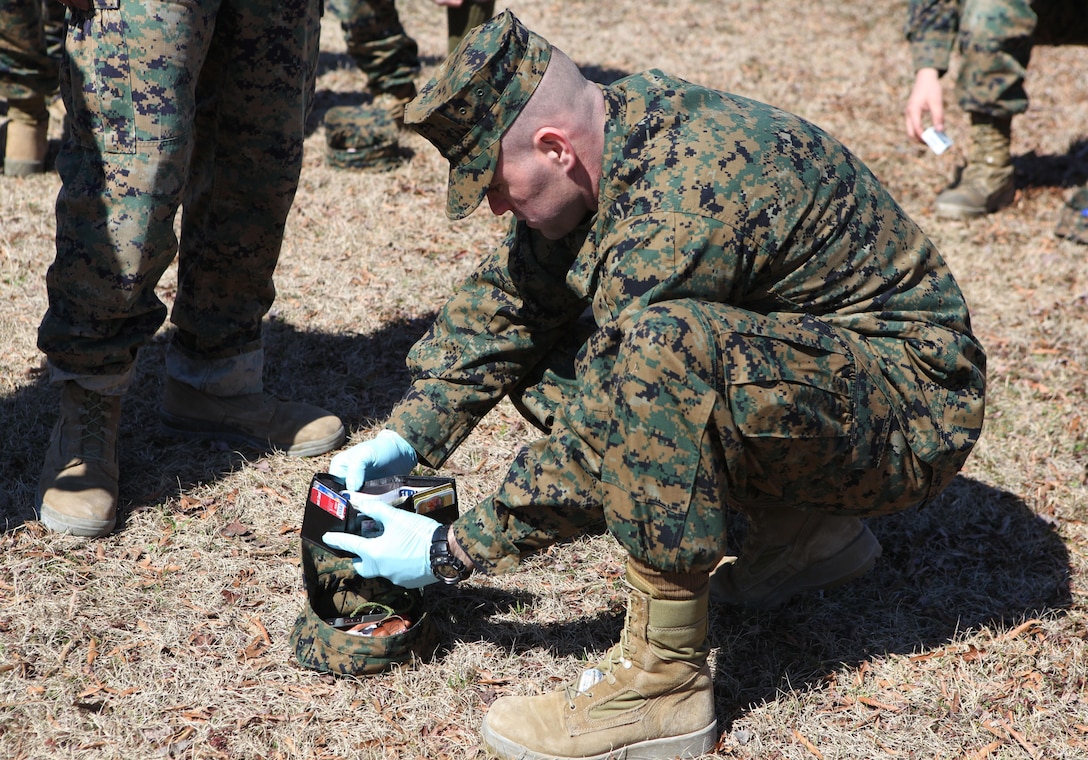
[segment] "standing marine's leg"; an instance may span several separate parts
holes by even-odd
[[[63,19],[63,5],[52,2],[47,6],[40,0],[0,0],[0,99],[7,100],[8,116],[5,145],[4,174],[10,176],[23,176],[43,172],[47,150],[48,121],[47,98],[56,92],[58,85],[58,68],[60,51],[57,47],[55,37],[58,12]]]
[[[1012,117],[1027,110],[1028,98],[1024,84],[1038,18],[1030,0],[967,0],[964,4],[960,27],[960,48],[962,63],[957,83],[960,105],[971,117],[970,142],[966,165],[952,184],[937,196],[935,209],[938,215],[951,218],[968,218],[993,212],[1010,204],[1015,196],[1015,183],[1010,151]]]
[[[63,386],[60,413],[44,462],[39,487],[42,521],[52,530],[88,535],[108,534],[115,524],[118,479],[116,448],[121,396],[128,387],[137,351],[160,327],[167,313],[153,289],[177,251],[172,221],[181,199],[191,150],[196,78],[205,58],[218,3],[207,2],[187,7],[125,1],[96,7],[95,12],[75,18],[67,43],[60,83],[72,131],[56,162],[63,185],[57,199],[56,258],[46,274],[49,306],[39,329],[38,345],[48,358],[52,379]],[[170,56],[141,52],[169,50]]]
[[[264,392],[261,323],[275,297],[273,277],[301,169],[305,124],[312,101],[318,48],[319,4],[314,0],[244,0],[220,8],[209,54],[196,84],[195,142],[183,204],[177,295],[171,317],[178,330],[167,352],[167,376],[162,416],[167,428],[190,437],[221,438],[260,450],[281,450],[290,455],[312,456],[340,446],[346,434],[338,417],[309,404],[280,400]]]
[[[393,0],[330,0],[329,8],[340,21],[348,53],[368,79],[368,88],[374,96],[389,94],[406,102],[415,96],[415,80],[421,70],[417,43],[407,34],[401,22]]]
[[[341,168],[384,170],[399,166],[405,158],[398,145],[398,131],[403,128],[403,109],[416,94],[415,80],[421,68],[417,44],[404,30],[393,0],[329,0],[329,8],[340,20],[348,52],[367,77],[367,86],[373,102],[356,106],[338,106],[325,113],[326,159],[329,165]]]
[[[460,7],[447,6],[448,48],[448,52],[452,53],[456,48],[467,32],[489,20],[494,15],[494,0],[465,0]]]
[[[1060,209],[1058,221],[1055,228],[1055,235],[1083,244],[1088,245],[1088,187],[1080,187]]]
[[[237,435],[248,442],[291,449],[296,431],[283,431],[282,409],[260,394],[259,322],[275,294],[271,279],[285,218],[297,181],[302,131],[316,51],[317,4],[308,0],[264,1],[243,19],[235,11],[221,14],[218,0],[182,5],[121,1],[78,20],[69,38],[61,86],[73,130],[56,163],[63,182],[57,202],[57,256],[47,274],[49,308],[39,329],[39,347],[47,354],[53,381],[64,384],[61,411],[38,483],[43,522],[53,530],[98,536],[113,530],[117,497],[116,434],[121,396],[128,387],[137,351],[165,321],[166,309],[153,290],[178,249],[172,223],[180,203],[218,207],[198,225],[188,211],[182,225],[186,248],[200,260],[182,262],[175,317],[183,347],[168,358],[168,396],[183,397],[184,410],[172,409],[180,426],[192,434]],[[253,89],[233,89],[235,80],[224,75],[223,90],[207,90],[202,72],[209,57],[238,56],[240,79],[261,68]],[[337,419],[316,409],[325,420],[321,433],[333,448],[344,435]],[[253,131],[250,119],[288,125]],[[219,395],[245,398],[232,404],[215,401]],[[269,118],[270,100],[282,108]]]
[[[1083,3],[1078,0],[1056,0],[1051,2],[1036,2],[1034,6],[1039,18],[1034,37],[1036,44],[1055,45],[1088,45],[1088,16]],[[1055,230],[1056,235],[1088,246],[1088,186],[1082,186],[1073,193],[1060,209]]]

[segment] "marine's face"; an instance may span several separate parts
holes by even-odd
[[[543,151],[532,150],[511,154],[502,148],[486,197],[492,212],[498,216],[511,211],[517,220],[538,231],[548,239],[559,239],[571,232],[582,221],[588,210],[580,189],[561,163]]]

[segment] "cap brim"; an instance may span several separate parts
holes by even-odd
[[[486,146],[479,146],[479,152],[468,161],[464,161],[450,167],[447,197],[447,216],[453,220],[460,220],[472,213],[482,202],[492,181],[497,163],[501,142],[497,139]]]

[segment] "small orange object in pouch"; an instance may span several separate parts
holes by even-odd
[[[362,623],[352,627],[346,631],[354,635],[379,637],[399,634],[408,630],[411,622],[400,616],[390,616],[379,622]]]

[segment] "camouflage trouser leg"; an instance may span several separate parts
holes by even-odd
[[[0,0],[0,99],[25,99],[36,95],[49,96],[56,92],[58,85],[59,44],[63,39],[63,23],[65,7],[55,0],[43,4],[42,0]]]
[[[57,202],[57,255],[47,275],[49,307],[39,330],[39,346],[61,372],[91,376],[126,374],[138,350],[164,322],[166,309],[153,290],[179,248],[173,229],[176,210],[184,202],[178,291],[173,314],[182,348],[212,361],[260,349],[260,322],[275,297],[272,277],[301,167],[305,121],[312,98],[320,22],[318,0],[237,0],[228,6],[214,0],[172,5],[140,0],[98,0],[93,12],[77,19],[68,38],[61,85],[73,132],[56,163],[63,183]]]
[[[908,446],[891,404],[828,325],[795,315],[757,315],[727,305],[675,300],[649,308],[635,320],[626,334],[614,370],[614,396],[609,420],[588,421],[609,431],[601,455],[586,443],[595,433],[576,429],[564,414],[558,413],[549,438],[537,441],[517,456],[500,490],[477,510],[497,517],[458,521],[457,537],[485,572],[500,573],[514,568],[520,555],[598,526],[601,518],[628,553],[645,564],[667,572],[696,573],[712,570],[726,550],[724,509],[783,505],[861,515],[892,513],[924,501],[934,486],[931,468],[918,460]],[[577,389],[560,382],[552,390]]]
[[[724,509],[781,505],[863,515],[895,512],[923,501],[929,488],[929,468],[918,462],[906,444],[889,403],[827,325],[795,315],[758,315],[725,305],[676,300],[647,309],[628,330],[616,365],[615,416],[601,471],[604,510],[609,529],[632,556],[651,567],[673,572],[709,572],[725,553]]]
[[[474,28],[482,24],[491,18],[494,13],[494,0],[483,0],[479,2],[475,0],[465,0],[460,7],[447,6],[448,52],[452,53],[466,34]]]
[[[368,78],[368,88],[374,92],[389,92],[413,83],[420,70],[417,44],[406,32],[401,23],[393,0],[328,0],[328,8],[339,20],[344,33],[347,52]]]
[[[1078,0],[966,0],[960,23],[960,48],[962,64],[957,84],[960,105],[965,111],[1005,118],[1024,112],[1028,106],[1028,97],[1023,83],[1034,44],[1088,44],[1088,9]]]

